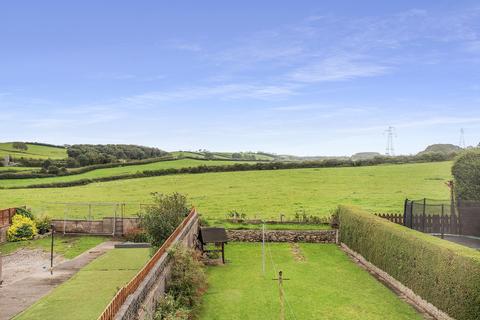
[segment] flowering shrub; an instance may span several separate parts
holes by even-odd
[[[12,225],[8,228],[7,233],[7,239],[12,242],[25,240],[29,240],[34,238],[34,236],[38,234],[38,231],[34,221],[31,219],[22,215],[17,214],[12,217]]]

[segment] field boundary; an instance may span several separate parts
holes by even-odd
[[[347,245],[342,242],[339,247],[357,264],[364,269],[371,273],[374,277],[393,291],[403,300],[410,304],[418,311],[424,315],[428,315],[431,319],[442,320],[456,320],[416,294],[409,288],[404,285],[386,272],[376,266],[365,259],[362,255],[351,249]]]
[[[120,319],[124,320],[137,319],[140,312],[147,313],[153,313],[157,299],[164,292],[166,279],[169,272],[168,263],[168,251],[172,246],[181,241],[190,247],[194,246],[198,229],[198,214],[194,207],[189,214],[173,232],[145,265],[125,286],[120,289],[112,300],[99,317],[98,320],[107,320]]]

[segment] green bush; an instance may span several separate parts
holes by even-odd
[[[23,208],[19,207],[21,208],[16,208],[16,215],[21,215],[28,218],[32,220],[34,220],[34,216],[33,213],[29,210],[25,208]]]
[[[8,228],[7,233],[7,237],[8,241],[14,242],[18,241],[27,240],[33,239],[38,232],[33,220],[29,218],[22,215],[17,214],[12,217],[12,225]]]
[[[463,200],[480,200],[480,149],[473,149],[475,150],[470,150],[463,153],[456,159],[452,168],[452,173],[454,177],[456,198]]]
[[[124,236],[125,240],[131,242],[137,243],[141,243],[148,242],[148,235],[143,229],[139,228],[134,228],[136,229],[129,230]]]
[[[34,220],[39,234],[44,234],[48,232],[51,228],[51,218],[48,216],[42,216],[38,218],[37,218]]]
[[[183,320],[195,318],[201,299],[201,295],[205,292],[207,285],[205,272],[202,263],[196,258],[195,251],[182,245],[177,245],[169,251],[169,257],[171,260],[171,273],[166,290],[167,294],[158,304],[154,320]]]
[[[153,196],[153,204],[146,207],[143,212],[139,213],[140,223],[140,227],[146,232],[153,247],[160,247],[163,243],[183,220],[188,215],[189,211],[187,205],[187,201],[185,196],[179,193],[166,194],[154,193]]]
[[[428,235],[415,231],[352,207],[341,206],[338,210],[340,226],[340,240],[369,261],[392,276],[426,300],[456,319],[461,320],[467,320],[480,319],[480,252]]]

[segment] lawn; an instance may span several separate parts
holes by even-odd
[[[21,179],[4,179],[0,180],[0,187],[16,187],[25,186],[42,183],[69,182],[84,179],[91,179],[103,177],[124,175],[131,174],[148,170],[154,170],[175,168],[174,169],[190,167],[195,167],[203,165],[213,166],[224,165],[232,165],[240,162],[236,161],[222,161],[214,160],[216,161],[188,159],[181,159],[179,160],[161,161],[147,164],[118,167],[93,170],[88,172],[74,175],[43,178]],[[240,163],[245,163],[244,161]]]
[[[11,141],[4,143],[0,143],[0,159],[7,155],[10,155],[14,157],[20,157],[38,159],[45,159],[49,158],[54,159],[62,159],[67,157],[66,148],[54,147],[37,145],[31,144],[27,144],[28,148],[27,150],[21,150],[13,148]]]
[[[109,239],[101,236],[69,236],[55,235],[54,244],[54,252],[61,255],[67,259],[71,259]],[[3,254],[10,254],[22,248],[35,249],[41,249],[49,252],[51,245],[51,237],[46,237],[44,238],[29,241],[9,242],[0,245],[0,252]]]
[[[222,219],[232,209],[246,214],[248,218],[278,219],[280,214],[284,214],[287,218],[292,218],[297,211],[311,215],[328,215],[339,204],[349,204],[358,205],[372,212],[403,212],[403,202],[406,197],[412,199],[424,197],[442,199],[448,199],[449,191],[444,182],[451,179],[451,162],[428,163],[358,167],[306,169],[267,171],[230,172],[198,174],[190,174],[123,180],[91,184],[84,186],[64,188],[0,190],[0,201],[1,207],[25,205],[32,208],[37,215],[43,213],[56,217],[63,217],[66,212],[68,217],[85,217],[88,213],[88,209],[84,207],[81,211],[66,211],[63,206],[51,204],[56,201],[67,202],[94,202],[101,201],[138,203],[151,201],[151,192],[163,192],[170,193],[176,191],[186,194],[193,205],[208,219]],[[113,214],[113,207],[95,207],[93,214],[98,217]],[[138,211],[139,205],[132,205],[126,213],[133,215]]]
[[[14,318],[18,320],[35,319],[51,320],[62,319],[76,320],[77,319],[97,319],[97,318],[115,295],[118,289],[127,283],[143,266],[149,258],[149,249],[113,249],[95,260],[82,269],[70,279],[55,289],[19,315]]]
[[[368,320],[399,319],[422,319],[413,308],[401,300],[391,291],[375,279],[367,272],[356,265],[335,245],[313,244],[298,244],[297,251],[293,251],[292,244],[269,243],[267,249],[266,274],[262,274],[261,244],[231,243],[226,246],[227,265],[223,266],[212,266],[207,269],[209,287],[203,298],[199,319],[211,320],[222,319],[278,319],[280,310],[278,281],[274,280],[279,270],[283,270],[283,277],[290,279],[283,282],[287,304],[285,311],[286,319],[356,319]]]
[[[265,229],[268,230],[327,230],[331,229],[330,224],[303,224],[284,223],[280,224],[265,224]],[[223,227],[227,229],[236,230],[249,230],[262,229],[262,224],[237,223],[232,223],[219,220],[217,221],[211,221],[209,226],[219,226]]]

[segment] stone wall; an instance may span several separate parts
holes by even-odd
[[[274,242],[295,242],[318,243],[336,243],[337,239],[337,230],[265,230],[265,241]],[[229,241],[252,242],[262,242],[262,230],[227,230],[227,234]]]
[[[59,233],[77,233],[88,234],[109,235],[113,235],[115,229],[115,235],[120,236],[130,232],[132,230],[138,228],[139,222],[139,218],[121,218],[105,217],[100,220],[66,220],[58,219],[52,220],[52,224],[55,226],[55,230]]]
[[[155,266],[145,279],[139,286],[135,292],[129,296],[115,317],[116,320],[151,319],[158,301],[164,295],[166,285],[169,277],[171,265],[167,252],[158,261]],[[185,227],[176,239],[174,243],[182,243],[186,246],[192,248],[195,246],[199,228],[198,215],[195,216]]]

